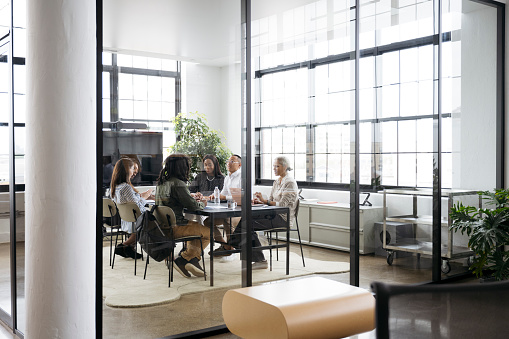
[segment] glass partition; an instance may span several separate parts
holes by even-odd
[[[481,191],[492,191],[496,188],[502,188],[497,173],[498,160],[502,139],[497,127],[499,117],[500,103],[497,97],[498,84],[502,75],[499,70],[498,56],[500,46],[498,44],[498,25],[497,8],[486,3],[462,0],[453,0],[442,3],[442,29],[445,38],[442,44],[441,75],[442,155],[441,179],[443,191],[451,188],[453,192],[472,192],[474,193],[456,196],[452,204],[462,203],[469,206],[489,208],[482,204],[476,192]],[[469,262],[468,238],[466,234],[442,232],[442,244],[448,249],[447,256],[455,258],[448,263],[443,263],[443,269],[447,270],[451,268],[450,274],[467,269]],[[451,206],[443,200],[442,214],[445,218]]]
[[[127,5],[122,1],[104,2],[103,96],[103,123],[122,121],[121,132],[128,136],[136,128],[136,133],[158,133],[162,140],[159,155],[159,166],[171,153],[180,153],[171,148],[177,140],[183,140],[182,135],[176,135],[173,120],[178,113],[188,114],[188,119],[196,118],[195,111],[203,118],[203,129],[215,130],[232,153],[241,154],[241,6],[241,1],[218,1],[201,2],[199,7],[195,2],[169,2],[159,3],[157,11],[150,10],[149,6]],[[206,270],[207,278],[193,276],[186,278],[173,268],[173,280],[169,287],[169,270],[165,261],[157,262],[150,257],[145,278],[144,271],[147,258],[138,261],[138,275],[134,276],[134,260],[116,255],[113,269],[110,263],[110,236],[105,236],[103,245],[103,297],[104,337],[133,336],[163,337],[223,325],[222,298],[228,289],[240,287],[242,283],[242,263],[238,252],[227,256],[214,256],[212,274],[211,267],[211,246],[205,246],[203,256],[206,263],[199,263]],[[147,146],[138,147],[134,152],[123,151],[125,141],[114,144],[119,146],[116,153],[138,158]],[[187,220],[205,223],[212,218],[193,214],[189,211],[184,215]],[[157,175],[151,182],[135,185],[141,192],[157,186]],[[229,217],[214,217],[219,223],[219,234],[226,239],[224,219]],[[139,21],[140,13],[145,13],[151,22],[150,28]],[[112,132],[109,124],[104,124],[103,137]],[[175,256],[179,257],[182,243],[176,243]],[[142,319],[150,319],[150,326],[141,326]],[[201,150],[185,152],[190,156],[197,156]],[[147,125],[147,129],[129,126],[142,123]],[[272,280],[268,268],[262,278]],[[242,160],[242,170],[252,162]],[[141,174],[148,173],[142,161]],[[212,202],[208,202],[209,211],[214,211]],[[118,159],[111,153],[113,166]],[[198,168],[205,167],[200,159]],[[198,191],[207,196],[212,192]],[[219,249],[218,237],[214,249]],[[285,273],[273,273],[279,278]],[[195,244],[188,243],[188,249]]]
[[[297,181],[299,196],[298,225],[300,234],[292,232],[290,250],[295,257],[291,262],[300,264],[300,256],[304,253],[305,267],[311,274],[313,265],[320,264],[331,267],[325,271],[335,272],[323,276],[338,281],[349,283],[350,217],[350,196],[347,190],[351,181],[351,157],[354,152],[354,134],[350,129],[355,110],[355,39],[355,1],[328,1],[284,2],[275,7],[267,1],[252,2],[252,45],[253,91],[252,110],[254,118],[254,145],[256,189],[270,195],[272,186],[280,179],[272,167],[278,156],[285,156],[293,168],[289,175]],[[310,186],[319,182],[325,187],[343,188],[326,192]],[[300,265],[292,264],[292,269],[305,269]],[[361,251],[367,250],[361,240]],[[302,252],[300,246],[304,244]]]
[[[147,9],[142,6],[124,6],[120,17],[119,2],[105,2],[103,121],[147,122],[151,130],[163,131],[164,156],[170,154],[176,136],[169,121],[178,112],[197,112],[205,115],[209,127],[223,132],[230,152],[249,156],[241,158],[242,173],[250,173],[251,186],[245,192],[260,192],[266,200],[279,176],[273,167],[278,156],[286,156],[298,186],[299,206],[297,221],[300,233],[290,232],[290,275],[285,275],[285,250],[264,253],[274,267],[246,272],[247,263],[236,254],[233,265],[220,258],[213,259],[214,287],[210,286],[210,247],[204,250],[208,281],[194,278],[187,280],[176,272],[171,288],[166,286],[168,272],[162,263],[150,261],[146,279],[132,275],[132,264],[118,257],[113,270],[109,264],[109,237],[104,239],[104,318],[118,321],[104,321],[104,337],[140,333],[141,318],[157,319],[162,313],[174,315],[156,322],[149,336],[158,337],[214,327],[224,330],[221,308],[222,298],[228,289],[315,274],[368,289],[373,279],[394,283],[413,283],[444,279],[467,271],[470,253],[465,247],[466,239],[448,232],[450,205],[457,202],[478,203],[476,192],[499,186],[500,180],[500,125],[500,47],[497,9],[485,3],[454,0],[441,2],[421,1],[254,1],[240,11],[247,1],[219,0],[198,6],[184,5],[171,9],[177,16],[172,20],[151,14],[151,22],[161,32],[160,36],[139,26],[122,24]],[[132,294],[167,298],[159,303],[126,309],[131,290],[124,290],[121,297],[111,298],[112,281],[123,265],[128,271],[122,284],[139,284]],[[286,239],[283,235],[256,234],[262,245]],[[177,68],[151,73],[165,63],[174,62]],[[358,222],[359,248],[351,241]],[[196,17],[192,30],[181,18]],[[179,76],[164,79],[164,72],[179,72]],[[147,42],[147,36],[157,40],[157,48]],[[251,15],[244,26],[240,13]],[[163,288],[154,294],[152,286],[154,282]],[[244,215],[248,215],[246,206],[241,206]],[[118,32],[130,37],[129,43]]]
[[[12,164],[10,160],[12,157],[12,152],[10,151],[12,134],[11,132],[12,116],[11,104],[12,88],[11,84],[12,66],[11,24],[11,3],[8,1],[1,1],[0,4],[0,119],[0,319],[8,324],[12,325],[14,317],[13,313],[12,304],[13,293],[12,288],[12,268],[11,263],[13,259],[11,248],[11,217],[11,180]]]
[[[360,275],[367,274],[370,266],[375,265],[382,271],[391,272],[395,270],[392,265],[396,266],[399,274],[395,281],[417,282],[431,279],[432,203],[433,171],[433,110],[434,50],[433,1],[399,2],[383,1],[377,2],[361,1],[360,14],[360,59],[359,102],[361,153],[361,184],[367,185],[367,190],[372,192],[372,201],[383,209],[382,217],[374,222],[374,257],[361,261]],[[369,287],[369,280],[362,279],[365,287]]]

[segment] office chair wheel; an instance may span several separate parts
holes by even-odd
[[[394,252],[390,251],[392,252],[388,252],[387,255],[387,263],[388,265],[392,265],[393,264],[394,256]]]
[[[449,261],[447,260],[442,260],[442,262],[441,269],[442,273],[446,274],[450,272],[451,271],[451,267]]]

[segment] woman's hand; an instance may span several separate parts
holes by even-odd
[[[191,194],[195,200],[199,201],[203,200],[203,196],[202,193],[198,192],[196,193],[191,193]]]
[[[254,201],[258,201],[258,203],[267,204],[267,200],[265,199],[263,199],[263,197],[262,193],[258,192],[255,193],[255,197]]]
[[[252,200],[252,204],[264,204],[263,201],[259,200],[261,199],[255,198]]]
[[[141,197],[146,200],[150,198],[151,197],[153,197],[153,191],[154,190],[150,189],[146,191],[141,193],[140,194]]]

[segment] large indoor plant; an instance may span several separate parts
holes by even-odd
[[[494,192],[488,191],[477,192],[482,196],[487,208],[478,208],[470,206],[465,206],[460,203],[454,205],[451,210],[450,217],[452,222],[451,229],[462,234],[466,233],[469,238],[468,245],[475,255],[473,262],[470,268],[477,277],[482,277],[486,271],[492,272],[490,276],[497,280],[501,280],[509,278],[509,252],[506,246],[509,245],[509,189],[495,189]]]
[[[224,143],[225,138],[223,132],[218,131],[210,128],[204,115],[195,112],[186,114],[180,112],[172,121],[177,139],[176,143],[169,149],[173,153],[181,153],[186,154],[190,157],[192,162],[191,167],[191,178],[194,178],[196,174],[202,170],[202,160],[205,155],[212,154],[216,156],[220,165],[221,170],[226,176],[226,162],[232,153]]]

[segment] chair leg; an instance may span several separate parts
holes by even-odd
[[[137,254],[136,256],[137,250],[137,233],[135,233],[135,245],[134,243],[135,260],[134,275],[136,276],[137,260]]]
[[[169,262],[168,264],[169,272],[169,282],[168,286],[170,287],[171,283],[173,280],[173,275],[174,257],[174,249],[172,249],[170,260],[171,260],[171,267]]]
[[[112,270],[114,267],[114,263],[116,254],[114,251],[113,255],[113,259],[111,265]],[[118,242],[118,231],[117,231],[115,243],[115,250]]]
[[[144,278],[143,278],[145,281],[147,271],[147,267],[149,263],[149,256],[147,256],[146,265],[145,264]]]
[[[302,244],[301,239],[300,232],[297,220],[296,222],[297,230],[299,241],[299,242],[301,253],[303,265],[303,267],[305,267],[305,263],[304,258]]]
[[[269,253],[270,261],[270,270],[271,272],[273,267],[272,262],[272,257],[273,259],[272,252],[272,232],[267,232],[269,245]]]
[[[278,252],[278,247],[276,247],[276,257],[276,261],[279,261]],[[276,246],[278,245],[278,232],[276,232]]]
[[[110,263],[109,263],[111,267],[112,263],[112,233],[111,233],[113,229],[114,228],[110,227]],[[118,230],[117,231],[118,233]]]
[[[206,271],[204,257],[204,251],[201,236],[200,239],[201,255],[202,259],[204,275],[204,279],[206,282]]]

